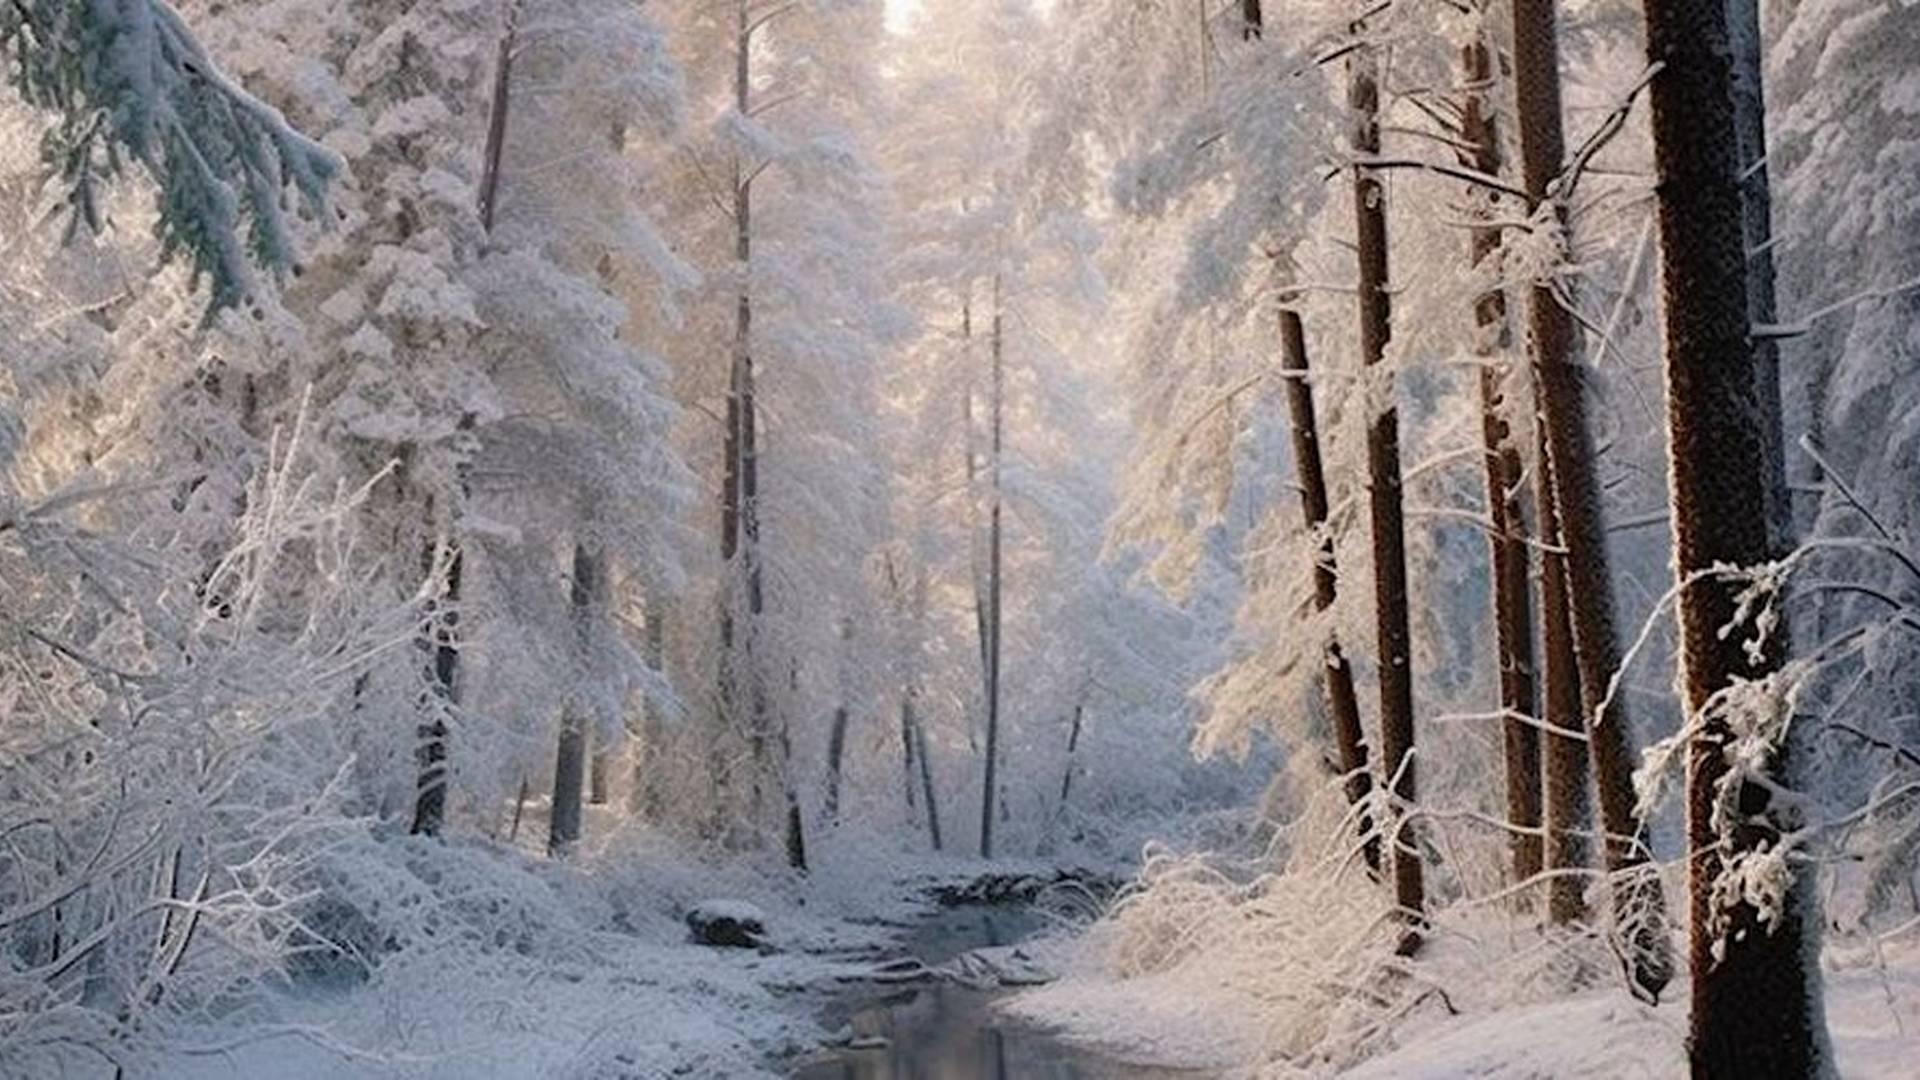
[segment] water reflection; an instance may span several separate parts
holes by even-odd
[[[1199,1074],[1125,1065],[1070,1047],[1040,1032],[1018,1026],[992,1009],[994,994],[938,982],[877,1000],[868,998],[846,1019],[855,1037],[850,1048],[799,1069],[795,1080],[1172,1080],[1193,1080]],[[907,943],[909,950],[931,964],[938,964],[968,949],[1017,943],[1042,925],[1038,915],[1022,907],[968,907],[951,909],[918,928]]]

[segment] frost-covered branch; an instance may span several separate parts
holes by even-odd
[[[28,103],[56,115],[57,122],[45,137],[43,153],[67,187],[73,226],[99,230],[106,225],[101,186],[132,159],[158,184],[158,228],[163,260],[184,256],[197,286],[203,278],[211,291],[210,313],[241,303],[253,290],[253,265],[278,277],[296,268],[296,250],[282,192],[296,189],[306,212],[318,218],[329,185],[344,168],[334,153],[296,132],[276,110],[249,94],[220,71],[167,0],[14,0],[0,9],[0,52],[8,57],[11,83]]]

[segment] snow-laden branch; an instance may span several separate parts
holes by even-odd
[[[210,314],[241,302],[253,292],[253,265],[279,276],[293,269],[296,256],[283,193],[289,186],[299,192],[305,212],[319,218],[328,187],[344,168],[336,154],[294,130],[279,112],[245,91],[223,74],[167,0],[14,0],[0,9],[0,51],[8,58],[11,83],[29,104],[58,115],[59,124],[48,136],[46,152],[67,188],[73,228],[101,229],[106,224],[100,182],[117,174],[128,157],[142,166],[159,186],[159,231],[163,260],[185,255],[196,283],[204,277],[211,290]]]

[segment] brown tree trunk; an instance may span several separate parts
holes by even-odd
[[[1542,451],[1536,471],[1536,502],[1539,508],[1539,533],[1545,549],[1539,562],[1544,672],[1544,717],[1556,731],[1546,736],[1545,765],[1545,866],[1550,871],[1548,916],[1555,925],[1570,925],[1586,918],[1584,881],[1575,873],[1587,867],[1589,855],[1584,831],[1590,827],[1589,762],[1578,668],[1573,642],[1565,556],[1557,511],[1554,506],[1554,482],[1550,457]],[[1544,422],[1535,424],[1538,444],[1545,448]]]
[[[1749,322],[1748,262],[1726,0],[1646,0],[1649,59],[1664,65],[1650,86],[1661,247],[1675,560],[1682,581],[1717,565],[1752,566],[1771,556],[1768,443]],[[1745,648],[1752,626],[1724,632],[1737,622],[1733,583],[1708,578],[1685,586],[1680,597],[1682,666],[1688,715],[1698,726],[1688,754],[1688,815],[1692,1005],[1689,1057],[1695,1077],[1811,1077],[1827,1072],[1820,1008],[1807,971],[1811,898],[1800,886],[1789,887],[1780,920],[1772,925],[1744,898],[1716,899],[1728,858],[1746,856],[1779,844],[1780,813],[1762,784],[1736,778],[1733,806],[1721,806],[1719,788],[1728,781],[1730,728],[1724,715],[1705,711],[1712,699],[1735,683],[1776,673],[1782,659],[1779,638],[1754,655]],[[1787,763],[1781,747],[1760,767],[1781,781]],[[1733,817],[1725,833],[1715,825],[1716,811]]]
[[[993,278],[993,311],[991,328],[990,439],[987,468],[989,489],[988,556],[985,634],[985,676],[986,717],[985,758],[981,811],[980,850],[981,858],[992,858],[994,805],[998,791],[997,768],[1001,686],[1002,570],[1002,461],[1004,430],[1004,348],[1000,277]]]
[[[1763,88],[1762,36],[1757,0],[1728,0],[1737,156],[1743,204],[1742,229],[1747,278],[1748,318],[1750,326],[1769,326],[1777,321],[1775,274],[1772,253],[1771,201],[1765,132],[1766,122]],[[1752,336],[1755,380],[1765,461],[1764,476],[1771,557],[1780,558],[1793,548],[1793,516],[1787,475],[1778,341],[1773,336]]]
[[[777,772],[786,805],[786,847],[790,861],[798,868],[805,848],[799,833],[798,797],[784,764],[787,733],[773,731],[759,638],[764,604],[760,548],[759,463],[755,364],[752,349],[752,186],[757,170],[735,157],[732,180],[737,285],[725,431],[721,553],[727,581],[720,622],[721,643],[720,696],[723,711],[746,733],[750,759],[749,817],[755,834],[761,827],[767,781]],[[734,105],[741,116],[751,115],[751,50],[753,34],[766,20],[752,21],[748,3],[742,0],[736,6]],[[777,767],[772,754],[776,734],[784,761]],[[743,626],[735,627],[736,608],[743,608]],[[724,777],[725,766],[716,766],[716,775]]]
[[[1337,566],[1332,535],[1328,530],[1329,499],[1320,450],[1303,323],[1297,311],[1283,306],[1280,313],[1282,354],[1295,464],[1305,527],[1319,538],[1313,575],[1316,612],[1327,613],[1337,601]],[[1323,645],[1324,687],[1335,743],[1336,759],[1345,778],[1345,796],[1358,813],[1357,827],[1368,872],[1377,875],[1381,867],[1380,844],[1368,806],[1372,795],[1372,778],[1352,670],[1335,633],[1329,632]]]
[[[664,752],[666,740],[666,725],[660,709],[649,692],[640,702],[640,745],[633,769],[628,807],[643,820],[656,823],[663,817],[665,806],[664,783]],[[654,586],[650,585],[646,592],[642,617],[643,641],[643,661],[656,678],[665,679],[665,648],[666,616],[665,603]]]
[[[840,627],[839,684],[840,700],[835,709],[829,731],[828,763],[825,798],[825,819],[830,824],[837,823],[840,815],[847,736],[850,722],[850,680],[847,666],[851,649],[852,620],[843,620]]]
[[[1404,956],[1418,950],[1424,926],[1424,883],[1419,850],[1406,817],[1416,801],[1415,736],[1410,623],[1397,407],[1390,392],[1370,418],[1368,436],[1369,498],[1374,569],[1383,764],[1390,793],[1389,828],[1396,902],[1408,924],[1397,948]],[[1382,364],[1391,329],[1385,191],[1377,170],[1361,163],[1354,168],[1354,198],[1358,263],[1358,308],[1362,357],[1369,368]],[[1353,113],[1353,150],[1362,159],[1377,157],[1380,150],[1378,59],[1376,46],[1362,43],[1350,60],[1349,106]]]
[[[1510,851],[1514,882],[1527,882],[1541,873],[1543,861],[1540,733],[1534,722],[1536,714],[1529,560],[1522,506],[1522,464],[1506,418],[1507,347],[1509,343],[1505,294],[1497,287],[1476,299],[1475,318],[1480,337],[1478,347],[1485,488],[1492,529],[1489,541],[1499,691],[1503,725]],[[1487,177],[1500,175],[1502,164],[1491,94],[1495,82],[1488,43],[1478,36],[1462,48],[1463,88],[1462,127],[1465,140],[1475,147],[1465,162]],[[1502,237],[1498,227],[1480,227],[1471,231],[1470,251],[1476,267],[1497,262]],[[1484,193],[1468,191],[1483,214],[1492,212]]]
[[[593,805],[606,805],[610,800],[610,789],[612,760],[610,752],[604,749],[593,752],[590,760],[588,786],[588,802]]]
[[[1576,364],[1574,330],[1570,314],[1548,282],[1538,282],[1529,299],[1529,334],[1553,474],[1555,502],[1567,558],[1574,643],[1605,837],[1606,860],[1614,881],[1614,913],[1624,937],[1634,983],[1653,998],[1672,977],[1663,901],[1636,818],[1630,720],[1623,699],[1607,700],[1619,657],[1599,488],[1582,381]],[[1553,0],[1517,0],[1513,7],[1514,59],[1524,185],[1535,208],[1546,202],[1564,157],[1557,37]],[[1564,206],[1555,207],[1564,221]]]
[[[585,784],[588,735],[588,717],[582,700],[569,700],[564,707],[557,748],[548,849],[550,856],[565,856],[582,835],[582,797]],[[583,543],[577,542],[573,552],[571,603],[578,646],[583,655],[592,646],[594,615],[601,605],[605,581],[604,562]]]
[[[927,816],[930,842],[933,850],[938,853],[943,847],[941,824],[936,791],[933,779],[929,752],[923,729],[916,719],[913,728],[913,736],[917,751],[919,770]]]

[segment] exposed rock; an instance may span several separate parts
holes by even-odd
[[[765,915],[751,903],[731,900],[714,900],[696,904],[687,912],[686,919],[694,943],[717,947],[756,948],[766,945]]]

